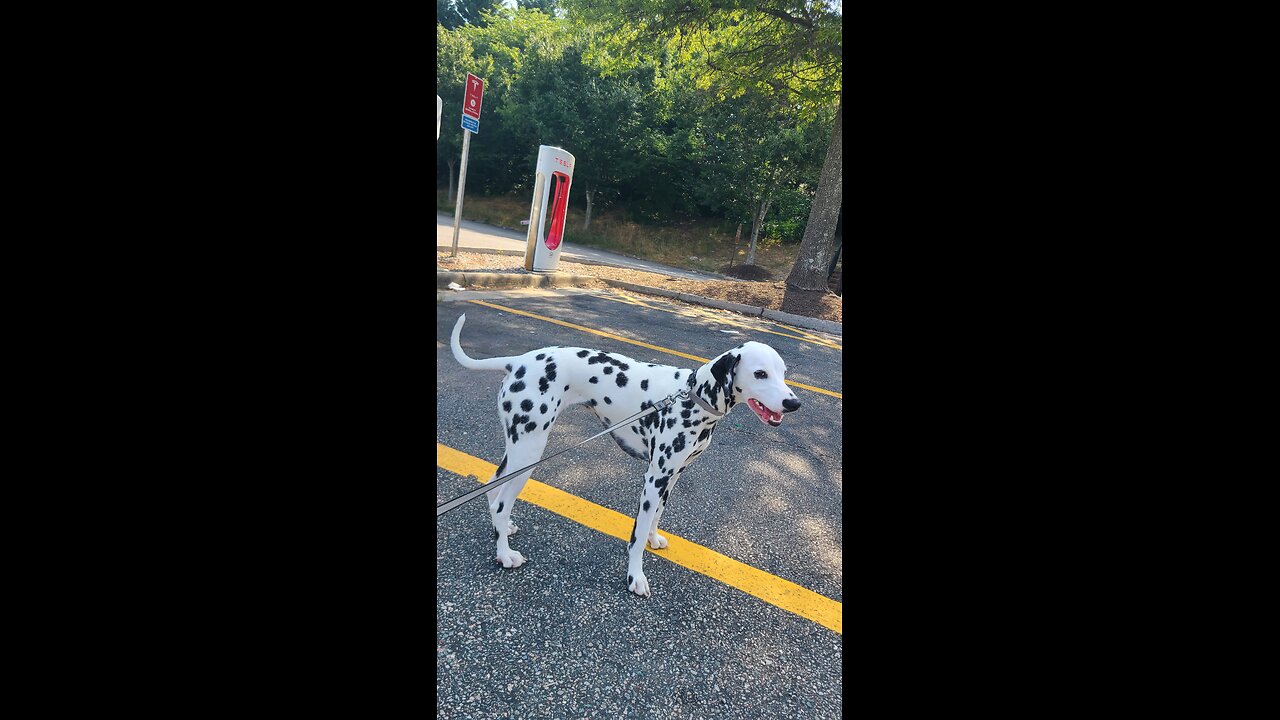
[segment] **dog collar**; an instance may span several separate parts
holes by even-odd
[[[718,411],[710,405],[697,394],[695,390],[688,393],[690,398],[705,411],[717,419],[724,416],[727,413]]]

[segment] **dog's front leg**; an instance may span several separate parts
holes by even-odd
[[[652,527],[658,507],[659,491],[654,485],[657,480],[664,477],[659,468],[651,465],[646,475],[646,479],[635,521],[628,546],[628,589],[635,594],[648,598],[651,594],[647,578],[642,570],[643,553],[648,529]]]
[[[655,488],[658,492],[657,509],[647,534],[648,546],[654,549],[664,549],[669,545],[666,538],[658,534],[658,527],[670,494],[680,476],[681,471],[678,470],[667,479],[661,476],[655,481]]]

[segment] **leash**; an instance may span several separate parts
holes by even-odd
[[[651,408],[640,412],[607,428],[601,432],[574,445],[543,458],[539,461],[511,472],[501,478],[497,478],[475,489],[437,506],[436,518],[494,488],[507,482],[523,472],[554,457],[611,432],[616,428],[626,425],[638,418],[664,409],[679,400],[685,400],[692,397],[695,402],[712,413],[717,419],[725,414],[711,408],[695,394],[691,394],[687,388],[664,398]]]

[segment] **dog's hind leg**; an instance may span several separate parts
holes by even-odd
[[[510,520],[512,506],[533,471],[529,469],[521,472],[518,476],[486,494],[492,522],[497,535],[495,560],[507,568],[516,568],[527,560],[522,554],[510,548],[507,538],[517,530]],[[520,437],[514,443],[508,436],[507,451],[502,464],[494,477],[501,477],[501,473],[533,464],[540,460],[547,442],[547,434],[535,432]]]

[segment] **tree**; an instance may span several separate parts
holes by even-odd
[[[437,0],[437,24],[442,25],[447,29],[454,29],[463,25],[483,25],[487,22],[483,14],[487,12],[492,13],[501,9],[503,5],[502,0]]]
[[[517,5],[518,9],[538,10],[548,15],[553,15],[558,5],[557,0],[517,0]]]
[[[623,66],[656,47],[665,47],[685,58],[703,63],[710,71],[703,83],[724,98],[737,97],[753,89],[772,94],[793,105],[798,113],[812,117],[822,108],[840,104],[841,72],[841,16],[838,6],[822,0],[632,0],[562,0],[581,22],[601,25],[614,42],[599,51],[615,66]],[[842,202],[839,109],[797,261],[788,278],[788,284],[801,289],[824,289],[825,276],[818,277],[810,269],[825,266],[829,260],[836,219]]]
[[[778,105],[775,99],[753,90],[739,97],[710,104],[698,112],[704,118],[706,150],[702,162],[702,181],[696,185],[698,196],[711,210],[721,212],[732,222],[748,221],[751,227],[746,265],[754,265],[757,245],[769,211],[776,200],[784,200],[789,209],[796,203],[785,194],[800,192],[799,186],[815,175],[821,160],[811,149],[808,139],[811,133],[807,124],[788,116],[788,108]]]

